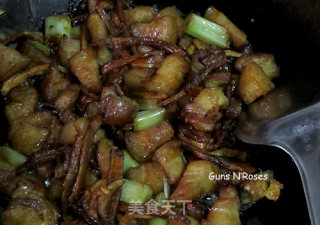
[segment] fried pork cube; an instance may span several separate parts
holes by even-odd
[[[153,191],[154,194],[159,194],[157,193],[163,192],[164,186],[165,175],[160,165],[156,162],[151,162],[147,163],[144,163],[134,168],[130,168],[127,172],[127,178],[149,186]]]
[[[230,186],[231,187],[223,187],[220,192],[219,197],[215,202],[213,206],[208,215],[207,220],[202,224],[205,225],[239,225],[241,224],[239,216],[240,202],[237,191],[235,188]]]
[[[66,110],[72,110],[74,107],[75,103],[79,96],[81,88],[81,86],[77,84],[70,84],[62,91],[56,99],[55,104],[56,109],[61,111]]]
[[[144,89],[146,85],[150,79],[154,71],[149,69],[141,68],[132,68],[124,73],[124,81],[125,87],[129,90],[140,90]]]
[[[78,78],[82,85],[86,87],[89,91],[95,93],[99,93],[102,89],[102,85],[99,74],[99,67],[93,51],[90,47],[78,53],[71,58],[69,62],[70,64],[71,70],[76,77]]]
[[[89,125],[89,123],[88,119],[84,118],[79,118],[74,121],[70,121],[65,124],[64,125],[61,130],[60,138],[60,142],[63,144],[74,144],[75,140],[76,140],[76,136],[80,133],[84,134],[86,131]]]
[[[131,132],[125,133],[125,140],[127,149],[130,153],[138,162],[142,163],[150,160],[154,152],[158,147],[167,142],[174,136],[174,131],[170,124],[166,122],[162,122],[157,125],[150,128],[138,131]]]
[[[11,199],[8,207],[3,213],[2,217],[2,221],[3,225],[54,225],[58,223],[58,212],[55,206],[47,200],[45,198],[45,190],[37,184],[35,180],[31,180],[27,178],[23,178],[19,177],[14,180],[11,185],[13,189],[10,194]]]
[[[128,25],[131,25],[135,23],[149,23],[153,21],[157,14],[157,12],[155,8],[150,6],[137,6],[132,9],[126,10],[124,10],[124,14]]]
[[[176,43],[178,36],[178,26],[176,18],[171,16],[163,16],[153,20],[151,23],[138,23],[131,25],[132,35],[138,37],[143,37],[154,38],[163,41],[172,43]]]
[[[242,183],[241,186],[242,189],[250,194],[251,201],[256,201],[264,197],[268,198],[267,199],[276,201],[279,198],[281,189],[283,189],[283,185],[278,181],[274,179],[273,172],[271,171],[267,171],[257,174],[263,177],[262,178],[257,180],[249,180]]]
[[[91,36],[92,42],[97,45],[100,45],[100,42],[105,40],[106,39],[108,34],[104,24],[99,14],[95,13],[91,13],[88,18],[87,21],[87,26]]]
[[[247,35],[242,31],[235,25],[221,12],[214,7],[212,6],[206,10],[205,14],[205,18],[225,28],[228,32],[231,38],[232,42],[233,45],[237,48],[242,48],[247,42]]]
[[[217,185],[217,181],[213,179],[213,180],[209,179],[209,175],[212,173],[217,174],[219,173],[219,168],[210,162],[205,160],[200,160],[198,161],[193,161],[189,163],[185,171],[176,188],[169,198],[172,200],[195,200],[215,189]]]
[[[181,16],[181,15],[178,11],[176,7],[177,6],[169,6],[164,8],[159,12],[159,16],[171,16],[175,18],[177,22],[178,28],[178,32],[179,36],[183,34],[183,29],[184,21]]]
[[[42,144],[55,144],[59,143],[60,135],[61,125],[59,121],[51,112],[44,111],[42,112],[34,112],[29,115],[14,122],[10,125],[8,137],[10,143],[14,150],[26,155],[31,155],[35,152],[41,148]]]
[[[223,92],[220,88],[205,88],[199,93],[192,103],[186,105],[182,112],[182,116],[186,123],[189,123],[198,130],[201,131],[208,132],[213,130],[216,122],[221,118],[221,113],[219,112],[219,108],[227,106],[229,102]]]
[[[27,57],[22,55],[16,50],[12,48],[6,47],[5,45],[1,44],[0,45],[0,81],[2,81],[6,80],[21,70],[28,66],[30,59]]]
[[[52,66],[49,71],[44,77],[41,84],[41,91],[42,95],[47,102],[52,103],[53,103],[60,93],[62,91],[68,86],[69,82],[67,79],[62,76],[58,69],[58,66]]]
[[[180,142],[176,140],[174,140],[163,145],[155,151],[154,155],[153,156],[153,160],[159,163],[164,171],[166,176],[168,179],[168,183],[171,184],[176,184],[179,180],[182,175],[185,168],[185,164],[182,153],[180,149]]]
[[[153,91],[171,96],[175,94],[184,81],[184,76],[188,70],[189,69],[189,65],[187,61],[181,56],[175,55],[171,55],[167,57],[166,57],[162,63],[160,68],[147,84],[146,89],[150,91]]]
[[[235,68],[240,72],[242,72],[246,66],[253,62],[257,64],[261,67],[265,74],[270,80],[272,79],[280,76],[280,69],[277,65],[276,63],[273,55],[265,53],[253,53],[245,55],[244,55],[238,59],[235,63]]]
[[[38,102],[39,96],[36,89],[30,87],[26,87],[20,86],[22,87],[17,87],[11,90],[9,94],[9,97],[10,101],[5,107],[5,114],[10,124],[22,117],[28,116],[29,114],[33,112]]]
[[[119,95],[111,88],[104,88],[101,94],[101,107],[104,112],[104,123],[110,125],[118,125],[125,124],[133,122],[134,119],[138,111],[139,107],[139,106],[136,102],[120,93],[120,95]]]
[[[250,104],[253,102],[258,98],[265,95],[274,88],[274,86],[273,82],[268,79],[263,70],[259,65],[253,62],[252,62],[245,67],[242,73],[240,78],[239,89],[239,93],[241,98],[246,104]]]
[[[62,65],[68,68],[70,66],[69,61],[73,56],[80,52],[80,41],[78,40],[73,39],[69,38],[66,36],[64,36],[61,41],[58,51],[58,54]]]

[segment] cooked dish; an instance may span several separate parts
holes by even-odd
[[[283,185],[275,179],[272,171],[262,171],[251,166],[246,160],[246,151],[231,148],[236,140],[233,132],[243,108],[249,108],[250,115],[256,118],[270,118],[276,116],[287,108],[288,101],[278,102],[286,95],[273,90],[275,86],[272,80],[281,74],[272,54],[254,52],[245,34],[215,7],[210,6],[203,15],[192,13],[184,15],[174,6],[159,8],[152,6],[136,6],[124,0],[114,2],[107,0],[89,0],[79,4],[79,14],[71,18],[67,15],[52,15],[45,18],[45,32],[21,31],[1,41],[0,48],[0,71],[1,93],[5,99],[5,113],[9,126],[7,145],[0,147],[0,191],[6,195],[9,203],[2,216],[3,225],[77,224],[164,225],[197,224],[208,225],[241,224],[240,214],[260,199],[278,200]],[[282,107],[271,107],[275,103]]]

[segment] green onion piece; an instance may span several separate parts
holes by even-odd
[[[149,128],[156,125],[161,122],[164,121],[165,117],[165,110],[164,108],[161,108],[157,109],[147,110],[139,112],[138,113],[134,121],[134,129],[137,130],[141,130]]]
[[[193,36],[210,44],[213,44],[219,47],[224,48],[229,48],[230,44],[229,37],[227,30],[221,26],[206,19],[193,13],[192,13],[187,17],[186,21],[186,25],[185,32],[190,35]]]
[[[98,55],[97,60],[100,65],[104,64],[112,60],[112,56],[110,50],[108,48],[104,47],[100,48],[98,51]]]
[[[159,104],[158,100],[152,99],[148,99],[137,98],[133,99],[139,104],[139,110],[145,110],[156,109],[160,107]]]
[[[12,171],[14,170],[27,161],[27,157],[19,153],[8,147],[3,146],[1,147],[0,148],[0,169]]]
[[[125,182],[123,186],[122,187],[122,191],[121,198],[120,200],[126,203],[144,203],[150,199],[152,198],[153,193],[152,189],[148,186],[144,184],[139,183],[135,181],[129,180],[125,180]]]
[[[159,218],[151,218],[153,219],[149,219],[148,224],[151,225],[166,225],[168,224],[168,220],[167,219]]]
[[[124,173],[130,168],[136,167],[140,165],[139,164],[136,160],[135,161],[132,157],[127,151],[124,151],[124,156],[123,169],[123,173]]]
[[[46,38],[62,38],[63,35],[70,37],[71,31],[71,21],[69,17],[65,15],[54,15],[46,17],[45,22],[45,34]]]
[[[77,39],[79,40],[80,39],[81,29],[80,31],[80,26],[75,26],[71,28],[71,32],[70,34],[72,39]]]
[[[44,54],[49,55],[50,55],[51,51],[51,49],[47,46],[39,42],[40,41],[29,40],[29,42],[33,44],[35,48],[36,48],[43,52]]]

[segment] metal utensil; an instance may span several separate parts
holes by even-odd
[[[236,134],[240,140],[247,143],[273,146],[281,149],[290,155],[296,164],[300,173],[308,206],[310,219],[312,225],[320,225],[320,173],[320,102],[306,108],[272,121],[244,121],[237,127]]]

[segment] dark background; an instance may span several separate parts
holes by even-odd
[[[286,85],[290,87],[295,103],[300,107],[311,104],[319,99],[320,71],[319,65],[320,59],[319,47],[320,43],[320,0],[212,0],[208,1],[202,0],[193,1],[179,0],[160,0],[156,1],[146,0],[135,0],[135,4],[157,4],[161,6],[176,5],[182,12],[188,14],[190,10],[203,14],[208,6],[213,5],[222,11],[246,33],[254,51],[259,52],[266,52],[274,54],[277,62],[281,68],[281,78],[276,81],[277,85]],[[310,224],[301,181],[295,164],[287,154],[278,149],[269,147],[247,145],[238,141],[237,148],[250,151],[249,159],[252,164],[263,170],[270,169],[275,171],[275,177],[285,185],[279,200],[275,202],[264,200],[260,201],[244,213],[242,217],[243,224],[256,225]],[[55,12],[63,12],[67,8],[71,9],[76,1],[48,0],[0,0],[0,7],[4,7],[9,11],[8,15],[0,17],[0,25],[1,31],[7,34],[14,30],[29,29],[36,29],[42,26],[44,17]],[[5,141],[7,125],[3,115],[0,115],[0,138],[1,144]],[[4,112],[1,107],[0,112]]]

